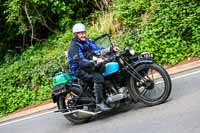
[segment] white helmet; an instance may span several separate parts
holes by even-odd
[[[78,23],[74,25],[72,29],[73,33],[81,32],[86,31],[85,25],[81,23]]]

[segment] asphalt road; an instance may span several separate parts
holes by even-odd
[[[152,107],[134,107],[127,112],[122,113],[114,114],[106,118],[99,119],[85,124],[79,125],[73,125],[68,121],[59,113],[50,113],[36,117],[31,118],[23,120],[15,121],[6,124],[0,125],[0,133],[200,133],[200,69],[197,69],[190,71],[174,76],[173,81],[173,88],[172,93],[167,103]]]

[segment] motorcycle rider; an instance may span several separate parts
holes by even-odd
[[[72,29],[74,36],[74,37],[71,42],[68,52],[68,62],[70,66],[71,71],[79,78],[83,80],[86,80],[91,81],[94,83],[94,87],[96,99],[96,104],[97,108],[103,111],[107,111],[110,110],[110,106],[109,108],[104,102],[103,97],[103,88],[104,78],[102,74],[98,72],[97,72],[93,69],[95,64],[91,57],[92,57],[92,51],[98,51],[102,53],[106,53],[114,51],[118,51],[119,49],[118,47],[114,47],[103,49],[96,45],[90,40],[86,37],[86,29],[85,25],[81,23],[78,23],[74,25]],[[103,62],[103,59],[101,58],[97,58],[96,63],[98,64]]]

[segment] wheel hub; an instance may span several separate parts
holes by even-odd
[[[149,81],[146,81],[145,86],[147,87],[144,87],[148,90],[152,90],[155,86],[154,82],[150,81],[152,80],[147,80]]]

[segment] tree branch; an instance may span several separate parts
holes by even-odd
[[[53,21],[49,16],[48,14],[47,16],[48,20],[54,25],[56,25],[55,21],[54,23]]]
[[[32,30],[31,37],[31,44],[32,46],[34,35],[34,28],[29,15],[27,9],[27,4],[25,0],[25,2],[24,9],[28,20],[31,27],[31,32]]]
[[[43,15],[39,13],[39,12],[35,6],[33,4],[33,6],[35,10],[38,15],[39,17],[40,15],[39,19],[42,25],[44,26],[50,31],[54,33],[56,33],[56,31],[51,28],[47,25],[46,21]]]

